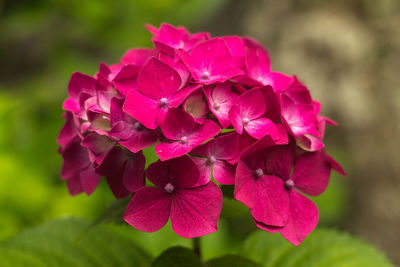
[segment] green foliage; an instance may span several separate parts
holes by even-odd
[[[243,257],[242,257],[235,255],[226,255],[219,258],[213,259],[207,262],[206,266],[209,267],[244,267],[242,266],[251,267],[261,267],[261,265]]]
[[[86,266],[149,266],[151,261],[147,253],[129,240],[109,230],[99,227],[88,229],[89,224],[81,220],[69,218],[53,221],[32,229],[24,231],[11,239],[0,244],[0,265],[5,267],[32,266]]]
[[[202,263],[200,259],[193,250],[178,246],[170,248],[165,251],[159,256],[154,260],[151,266],[154,267],[203,267]]]
[[[392,266],[382,253],[378,251],[371,246],[358,239],[351,237],[344,233],[333,230],[320,229],[315,231],[298,247],[294,246],[277,234],[271,234],[261,231],[254,232],[245,243],[244,254],[253,260],[262,264],[267,267],[276,267],[280,266],[291,267],[341,266],[352,267],[374,267],[378,266],[383,267],[388,266]]]

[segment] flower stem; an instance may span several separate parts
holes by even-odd
[[[200,259],[202,255],[201,254],[201,242],[200,237],[196,237],[198,238],[194,238],[192,239],[193,243],[193,249],[195,253],[199,256]]]

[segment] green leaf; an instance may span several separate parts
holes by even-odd
[[[161,255],[157,257],[154,261],[151,266],[154,267],[204,267],[200,259],[193,250],[183,247],[177,246],[169,249],[161,253]]]
[[[102,223],[116,223],[120,224],[123,223],[123,215],[131,197],[129,195],[129,197],[121,199],[117,199],[113,201],[99,217],[94,221],[90,227],[92,227],[98,225]]]
[[[207,267],[244,267],[242,266],[251,267],[261,267],[261,265],[243,257],[235,255],[224,255],[224,256],[208,261],[206,264]]]
[[[298,247],[294,246],[277,234],[271,234],[261,231],[254,232],[248,239],[245,244],[244,254],[250,259],[260,263],[264,266],[274,267],[283,266],[288,267],[293,266],[297,267],[332,266],[360,267],[393,266],[385,257],[382,253],[366,243],[358,239],[351,237],[345,233],[334,230],[321,229],[317,229]]]
[[[66,266],[70,267],[89,266],[150,266],[150,258],[145,251],[144,251],[131,241],[116,233],[103,227],[96,227],[88,230],[89,223],[82,220],[71,218],[66,218],[49,222],[43,225],[24,231],[10,239],[0,244],[0,266],[4,267],[33,266]]]

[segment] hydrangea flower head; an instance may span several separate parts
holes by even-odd
[[[68,86],[68,98],[63,104],[65,123],[58,137],[59,151],[64,160],[61,173],[72,195],[84,192],[89,195],[93,193],[103,177],[116,198],[131,198],[123,217],[126,222],[138,230],[152,232],[159,230],[170,220],[175,233],[186,238],[199,237],[216,231],[222,207],[223,194],[219,185],[234,186],[234,198],[247,206],[256,226],[268,232],[279,233],[296,246],[314,229],[318,221],[318,209],[306,195],[315,196],[323,193],[328,185],[331,169],[345,175],[343,168],[324,151],[325,126],[337,124],[321,114],[321,104],[313,99],[308,88],[296,77],[271,70],[269,53],[260,43],[247,37],[232,36],[212,37],[207,33],[190,33],[187,29],[164,23],[160,27],[146,26],[152,35],[153,48],[130,48],[116,64],[108,65],[101,63],[98,72],[92,76],[77,72],[73,73]],[[147,167],[145,155],[152,152],[159,159]]]

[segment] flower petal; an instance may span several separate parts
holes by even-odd
[[[267,135],[271,136],[272,139],[279,139],[279,134],[277,129],[275,125],[270,119],[266,118],[257,118],[259,119],[252,120],[244,127],[247,133],[253,137],[257,139],[261,139],[263,137]]]
[[[157,118],[159,113],[160,109],[159,103],[151,99],[144,96],[136,90],[131,90],[127,96],[125,102],[123,106],[123,111],[137,120],[145,126],[146,128],[153,129],[157,128],[158,124]]]
[[[123,219],[129,224],[135,228],[141,231],[150,232],[154,232],[162,228],[167,222],[169,218],[171,210],[171,196],[166,192],[158,188],[152,187],[143,187],[133,196],[127,207],[123,216]]]
[[[171,222],[173,230],[179,235],[186,238],[192,238],[202,236],[216,231],[218,227],[218,222],[222,206],[222,193],[218,186],[215,183],[211,182],[206,185],[192,189],[178,189],[173,196],[171,211]]]
[[[331,166],[330,162],[328,161],[323,152],[312,152],[310,153],[305,153],[297,159],[293,172],[292,179],[295,183],[295,187],[299,189],[305,193],[310,195],[315,196],[319,195],[324,192],[328,185],[329,181]]]
[[[316,226],[318,222],[318,209],[314,203],[310,200],[301,194],[295,191],[296,190],[291,190],[289,194],[290,207],[288,221],[285,227],[283,227],[280,231],[283,237],[296,246],[301,244],[301,243],[305,238]]]
[[[230,164],[225,161],[219,160],[217,160],[213,165],[213,178],[218,182],[222,184],[229,185],[231,185],[235,183],[235,176],[236,166]]]

